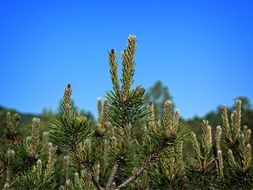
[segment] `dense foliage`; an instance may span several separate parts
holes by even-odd
[[[252,130],[242,124],[242,100],[236,100],[232,114],[225,106],[221,107],[219,125],[212,127],[207,120],[203,120],[202,131],[198,135],[186,128],[186,123],[180,120],[179,111],[175,110],[171,100],[164,100],[162,112],[155,112],[159,107],[148,101],[144,88],[140,86],[132,87],[134,72],[134,59],[136,40],[134,36],[129,36],[127,48],[121,53],[122,63],[122,78],[118,74],[118,66],[115,51],[111,49],[109,56],[110,73],[113,86],[113,90],[109,91],[105,100],[98,99],[98,121],[96,122],[83,113],[76,109],[71,98],[72,90],[70,83],[66,86],[61,104],[60,112],[51,123],[48,131],[41,131],[41,121],[38,117],[33,119],[30,135],[24,139],[19,128],[20,118],[18,114],[8,112],[5,119],[6,123],[3,133],[2,148],[0,152],[0,187],[5,190],[16,189],[78,189],[118,190],[123,189],[253,189],[253,181],[252,149],[250,141]],[[190,141],[191,151],[184,150]],[[170,99],[169,94],[164,95]]]

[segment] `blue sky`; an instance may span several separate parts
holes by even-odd
[[[62,96],[65,85],[70,82],[73,86],[73,98],[79,107],[96,113],[96,101],[98,97],[104,97],[106,91],[112,88],[109,75],[109,69],[107,59],[107,52],[113,47],[119,55],[125,47],[128,35],[134,33],[137,37],[136,68],[135,85],[140,84],[146,88],[150,87],[157,80],[161,80],[169,89],[183,117],[187,118],[197,115],[201,116],[221,104],[232,105],[235,97],[242,96],[248,96],[253,103],[253,5],[252,1],[212,0],[201,1],[195,0],[155,1],[148,0],[142,1],[131,0],[125,1],[99,0],[87,1],[26,1],[0,0],[0,72],[1,80],[0,105],[18,109],[18,111],[40,113],[44,107],[56,109]]]

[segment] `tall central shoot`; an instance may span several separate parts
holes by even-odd
[[[144,95],[145,89],[138,86],[131,91],[131,87],[133,83],[133,78],[135,70],[134,69],[135,64],[134,59],[136,44],[136,40],[135,36],[130,35],[128,38],[128,44],[126,49],[121,53],[122,65],[123,66],[122,71],[122,77],[119,81],[118,72],[118,66],[115,51],[112,49],[109,53],[109,58],[110,70],[111,78],[113,86],[113,91],[108,92],[108,98],[109,102],[108,107],[108,116],[109,120],[114,126],[119,127],[125,127],[131,124],[134,126],[138,119],[138,122],[142,120],[146,115],[145,102]]]

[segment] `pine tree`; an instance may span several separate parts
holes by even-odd
[[[170,93],[167,87],[163,85],[164,84],[160,81],[156,81],[147,91],[146,96],[149,102],[153,102],[151,103],[155,106],[154,107],[156,118],[161,118],[161,117],[163,113],[163,105],[166,100],[168,100],[172,101],[173,105],[173,108],[175,108],[175,104],[173,102],[173,98]]]
[[[32,128],[31,135],[23,139],[19,131],[20,115],[7,113],[6,118],[6,126],[4,134],[4,145],[0,151],[0,187],[5,190],[18,189],[36,189],[40,190],[49,189],[74,190],[92,189],[98,190],[142,189],[253,189],[252,148],[250,142],[251,130],[242,124],[241,101],[236,101],[235,108],[229,120],[226,106],[221,107],[221,117],[222,123],[214,129],[207,121],[203,121],[201,137],[192,132],[187,132],[180,123],[180,116],[179,111],[174,109],[173,103],[169,99],[164,102],[162,117],[156,117],[153,104],[146,101],[145,90],[142,86],[133,87],[133,81],[135,70],[134,58],[136,45],[136,36],[129,36],[126,49],[121,53],[122,67],[122,76],[119,76],[115,49],[108,52],[111,79],[113,89],[107,93],[106,99],[97,99],[98,118],[96,124],[81,112],[73,105],[72,94],[72,87],[69,83],[65,88],[59,116],[51,123],[50,131],[41,133],[40,128],[40,119],[35,117],[32,121]],[[190,154],[183,149],[187,143],[191,143],[193,149]]]

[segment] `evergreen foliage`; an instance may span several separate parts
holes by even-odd
[[[0,187],[5,190],[18,189],[36,189],[40,190],[49,189],[74,190],[89,189],[108,190],[133,189],[253,189],[253,183],[252,148],[250,143],[251,131],[247,126],[243,126],[242,120],[241,101],[236,101],[234,110],[230,117],[226,106],[221,106],[221,119],[222,123],[215,128],[211,126],[209,122],[204,119],[202,127],[202,133],[199,137],[193,132],[186,132],[181,123],[179,111],[174,109],[174,104],[169,100],[164,101],[162,116],[156,116],[154,104],[147,101],[144,88],[140,86],[132,87],[135,68],[134,58],[136,46],[136,36],[129,36],[127,47],[121,54],[122,64],[122,77],[118,77],[118,65],[115,50],[109,51],[109,65],[113,90],[109,91],[105,100],[98,99],[98,122],[93,122],[73,105],[72,94],[72,88],[70,84],[66,86],[63,97],[60,114],[51,124],[49,131],[40,131],[41,123],[39,117],[32,120],[31,136],[22,140],[18,131],[20,119],[18,114],[6,113],[6,127],[4,133],[4,146],[0,151]],[[192,152],[185,151],[185,145],[191,142]]]

